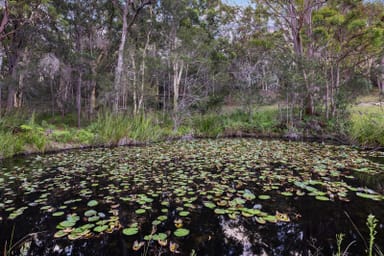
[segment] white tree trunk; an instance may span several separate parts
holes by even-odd
[[[183,72],[184,66],[184,62],[181,60],[177,58],[175,58],[173,64],[173,90],[174,94],[173,101],[173,109],[175,113],[178,111],[178,106],[180,87],[181,77]]]
[[[143,110],[144,93],[145,79],[145,63],[147,51],[149,44],[151,32],[148,32],[146,41],[145,46],[143,50],[142,60],[141,67],[141,83],[140,94],[140,98],[138,104],[138,112],[142,110]]]
[[[127,18],[129,10],[129,6],[128,4],[129,0],[126,0],[123,9],[123,22],[122,33],[119,47],[118,52],[118,58],[117,65],[115,70],[114,87],[114,104],[113,109],[115,113],[119,111],[119,106],[121,87],[122,76],[124,65],[124,53],[128,30],[128,23]]]

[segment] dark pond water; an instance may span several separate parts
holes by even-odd
[[[49,155],[12,159],[0,163],[0,248],[2,252],[9,250],[9,255],[245,255],[334,255],[337,251],[336,234],[345,233],[341,248],[348,249],[348,255],[366,255],[369,233],[366,221],[368,214],[374,214],[378,220],[375,251],[384,250],[384,174],[383,155],[379,152],[360,152],[354,148],[321,144],[249,139],[222,139],[173,142],[141,147],[72,151]],[[135,242],[142,245],[135,248]]]

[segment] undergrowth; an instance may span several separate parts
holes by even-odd
[[[384,145],[384,111],[379,108],[370,108],[372,109],[361,110],[361,109],[354,112],[351,117],[349,134],[352,139],[362,145],[369,146],[375,146]]]

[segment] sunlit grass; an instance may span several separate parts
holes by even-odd
[[[384,145],[384,106],[370,105],[359,105],[351,108],[350,124],[350,129],[349,133],[351,138],[359,143],[363,145],[368,145],[372,146],[377,145]]]

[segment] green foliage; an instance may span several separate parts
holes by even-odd
[[[373,111],[369,113],[363,113],[359,111],[352,114],[351,119],[350,131],[349,134],[352,139],[363,145],[368,145],[372,146],[377,145],[384,145],[384,116],[381,110],[376,110],[378,111]]]
[[[195,130],[198,135],[200,135],[212,137],[216,137],[222,134],[224,130],[224,127],[223,120],[222,116],[213,114],[209,114],[205,115],[201,115],[193,119],[192,124],[193,129]]]
[[[94,123],[90,125],[89,129],[91,133],[98,134],[94,137],[94,141],[98,143],[106,143],[116,144],[122,139],[131,139],[135,140],[144,141],[156,140],[161,136],[162,132],[160,127],[154,123],[154,121],[151,117],[145,116],[138,116],[132,117],[128,115],[120,114],[113,114],[106,112],[106,113],[99,115],[97,119]]]
[[[225,129],[230,130],[239,130],[249,132],[270,133],[274,131],[276,126],[278,125],[278,121],[277,110],[273,109],[264,109],[256,111],[251,114],[239,110],[234,112],[230,114],[225,117]]]
[[[85,129],[81,129],[77,131],[76,131],[74,135],[75,139],[75,141],[84,144],[91,144],[94,139],[95,135],[91,132]]]
[[[0,158],[3,158],[12,156],[18,153],[22,152],[24,143],[22,139],[18,136],[9,132],[0,131],[0,146],[1,144],[0,151]]]
[[[72,139],[72,133],[70,131],[66,130],[53,130],[52,135],[51,135],[54,141],[63,143],[67,143],[71,141]]]
[[[26,144],[29,144],[33,146],[39,150],[40,152],[44,152],[45,151],[48,140],[43,128],[35,123],[35,113],[33,113],[31,117],[28,122],[28,123],[21,125],[20,127],[23,132],[21,136]]]
[[[14,112],[16,113],[9,114],[0,118],[0,130],[3,131],[8,131],[16,129],[26,122],[27,118],[25,113],[19,112]]]
[[[343,255],[341,251],[341,245],[345,236],[345,234],[341,233],[340,234],[336,234],[337,246],[337,252],[336,256],[341,256]]]
[[[373,249],[375,237],[377,233],[376,228],[378,221],[376,217],[374,215],[370,214],[367,218],[366,224],[369,229],[369,236],[370,236],[368,252],[368,256],[372,256],[373,254]]]

